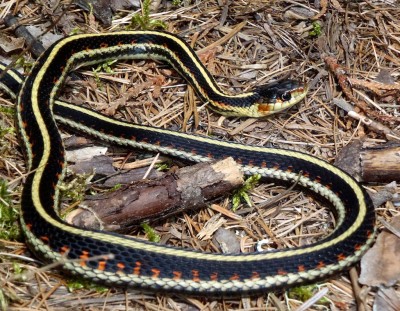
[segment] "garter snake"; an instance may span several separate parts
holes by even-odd
[[[339,169],[320,159],[303,153],[287,150],[238,144],[206,137],[118,121],[86,108],[55,100],[56,96],[69,71],[81,65],[91,65],[110,59],[155,59],[167,62],[194,87],[199,97],[217,111],[229,115],[263,116],[292,105],[304,98],[307,89],[301,84],[292,80],[271,84],[239,95],[229,95],[223,92],[189,46],[175,35],[153,31],[133,31],[105,34],[76,35],[58,41],[42,54],[25,80],[14,70],[7,71],[0,80],[0,86],[17,101],[17,124],[27,161],[28,172],[21,199],[21,222],[27,243],[32,251],[47,261],[60,261],[66,271],[103,284],[201,294],[216,293],[237,294],[269,290],[313,281],[327,277],[356,263],[373,241],[375,216],[370,198],[354,179]],[[219,254],[202,252],[156,244],[115,234],[81,229],[65,223],[56,213],[59,200],[58,183],[62,180],[65,164],[64,149],[55,120],[75,129],[103,140],[117,144],[146,149],[198,162],[224,158],[230,156],[240,163],[245,174],[260,174],[263,179],[290,182],[298,181],[298,185],[329,201],[337,216],[337,226],[331,234],[314,244],[271,252],[261,252],[242,254]]]

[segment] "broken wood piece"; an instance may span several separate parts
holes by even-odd
[[[361,159],[361,177],[364,182],[383,182],[400,181],[400,143],[390,143],[388,144],[382,145],[366,148],[362,150],[360,155]]]
[[[112,192],[97,196],[81,203],[86,208],[80,208],[68,217],[70,222],[76,226],[94,229],[118,230],[120,231],[150,219],[160,219],[183,211],[201,208],[206,205],[206,201],[215,198],[233,190],[243,184],[243,175],[239,165],[231,157],[214,163],[201,163],[191,166],[182,168],[172,173],[167,173],[159,179],[140,181]]]
[[[391,143],[370,147],[363,147],[363,143],[362,140],[356,140],[344,147],[337,157],[334,164],[345,171],[359,181],[364,182],[382,182],[387,183],[400,180],[400,167],[398,164],[400,161],[400,143]]]

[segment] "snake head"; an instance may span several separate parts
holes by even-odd
[[[303,99],[306,95],[308,90],[307,86],[303,83],[299,81],[295,80],[283,80],[268,84],[257,87],[254,91],[259,96],[257,109],[258,109],[259,116],[266,116],[271,114],[276,113],[282,110],[290,107],[294,105]]]

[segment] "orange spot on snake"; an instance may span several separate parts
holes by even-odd
[[[100,261],[99,260],[97,269],[101,271],[104,271],[106,267],[106,261]]]
[[[287,272],[282,269],[279,269],[277,273],[279,275],[287,275]]]
[[[63,255],[68,253],[70,249],[68,246],[65,245],[61,247],[60,250],[60,254]]]
[[[82,267],[86,266],[86,260],[88,260],[89,256],[90,253],[87,251],[83,250],[81,256],[80,254],[80,259],[82,259],[82,262],[81,260],[80,264]]]
[[[178,271],[173,271],[173,276],[174,274],[173,280],[180,280],[182,275],[182,272]]]
[[[213,281],[217,281],[218,279],[218,273],[217,272],[213,272],[210,276],[210,279]]]
[[[233,280],[240,280],[240,276],[236,273],[235,273],[228,279]]]
[[[154,278],[158,278],[161,271],[158,269],[155,268],[151,269],[151,270],[153,274],[152,277]]]
[[[135,265],[136,263],[136,265],[134,269],[133,270],[133,274],[138,276],[140,275],[141,265],[142,265],[141,262],[137,261],[136,261]]]
[[[192,276],[193,276],[192,280],[195,282],[199,282],[200,281],[199,272],[198,270],[192,270],[191,273],[192,271]]]
[[[251,279],[259,279],[260,277],[259,273],[254,271],[252,273]]]
[[[41,236],[40,238],[44,243],[48,244],[49,242],[49,238],[46,236]]]
[[[325,263],[322,261],[320,261],[317,266],[317,269],[323,269],[321,268],[325,267]]]

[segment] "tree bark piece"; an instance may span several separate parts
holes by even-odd
[[[137,182],[113,192],[97,196],[90,200],[86,200],[81,204],[87,208],[80,208],[68,217],[70,222],[76,226],[95,229],[103,228],[107,230],[121,231],[127,229],[133,225],[152,219],[160,219],[186,210],[202,208],[206,205],[206,201],[227,193],[243,184],[243,175],[239,166],[231,157],[214,163],[200,163],[193,166],[185,167],[155,180],[148,180]]]
[[[362,172],[361,177],[364,182],[383,182],[400,181],[400,144],[388,144],[364,149],[361,153],[361,170]]]
[[[337,157],[334,164],[342,169],[361,182],[378,182],[389,183],[393,181],[400,181],[400,144],[391,142],[386,144],[369,147],[363,147],[363,140],[356,140],[344,147]]]

